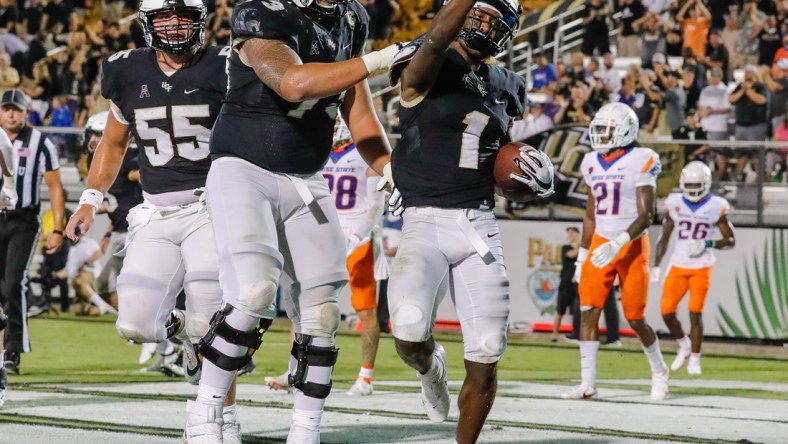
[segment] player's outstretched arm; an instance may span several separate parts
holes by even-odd
[[[723,249],[732,249],[735,245],[735,238],[734,229],[732,224],[727,217],[727,215],[722,215],[717,223],[717,228],[722,236],[722,239],[714,241],[710,241],[711,245],[707,246],[710,248]]]
[[[257,38],[253,38],[238,44],[238,50],[242,61],[253,69],[262,82],[285,100],[295,103],[327,97],[339,94],[365,79],[373,72],[387,68],[400,48],[397,44],[363,56],[344,61],[331,63],[303,63],[297,53],[282,41]]]
[[[66,228],[66,234],[71,240],[76,240],[89,230],[94,220],[95,212],[101,205],[103,201],[103,196],[116,179],[131,138],[131,134],[128,126],[121,123],[115,118],[114,113],[110,112],[108,118],[106,128],[97,148],[89,173],[85,190],[80,199],[80,206],[70,219]]]
[[[367,82],[365,80],[358,83],[352,88],[348,90],[341,108],[342,117],[347,124],[354,142],[359,152],[369,166],[379,175],[384,175],[384,166],[390,162],[390,154],[391,148],[383,128],[376,114]]]
[[[458,36],[468,14],[475,4],[475,0],[452,0],[443,6],[434,18],[425,36],[424,41],[403,72],[401,79],[402,85],[402,101],[411,101],[422,95],[431,88],[439,73],[448,47]]]

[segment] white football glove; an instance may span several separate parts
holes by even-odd
[[[515,162],[523,173],[511,173],[510,178],[528,186],[540,197],[547,197],[554,194],[554,167],[548,156],[542,151],[531,149],[525,149],[524,147],[520,149],[520,159]]]
[[[628,233],[625,232],[616,238],[605,243],[596,248],[592,254],[591,261],[594,266],[601,269],[607,266],[613,261],[620,251],[631,239]]]
[[[661,268],[656,266],[651,268],[650,273],[650,279],[652,283],[656,283],[660,282],[661,272]]]
[[[575,263],[575,270],[573,278],[574,281],[579,284],[580,282],[581,275],[583,264],[588,256],[589,250],[580,246],[578,253]]]
[[[390,193],[390,196],[388,200],[388,209],[391,214],[395,216],[401,216],[405,209],[402,206],[402,198],[400,193],[395,186],[391,169],[391,164],[389,163],[383,167],[383,175],[378,182],[376,189],[380,192],[384,191]]]
[[[706,248],[706,240],[692,240],[688,245],[688,254],[691,258],[695,258],[701,256],[705,252]]]
[[[406,41],[392,44],[380,50],[371,52],[362,56],[361,58],[370,74],[380,70],[388,70],[400,50],[410,42]]]
[[[13,176],[3,176],[3,183],[2,188],[0,191],[0,209],[11,208],[15,207],[17,203],[18,197],[16,192],[15,181]]]

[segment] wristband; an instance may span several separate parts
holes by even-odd
[[[79,205],[89,205],[94,207],[94,211],[99,209],[102,204],[104,200],[103,193],[97,190],[93,189],[85,189],[80,198]]]
[[[109,232],[109,231],[104,234],[105,239],[106,238],[110,238],[112,236],[112,232]]]
[[[623,233],[617,237],[615,239],[616,242],[623,247],[625,245],[631,240],[631,236],[627,233],[629,232],[625,232]]]
[[[63,231],[61,230],[53,230],[52,234],[56,234],[62,236],[63,236]]]
[[[589,252],[589,250],[585,248],[581,247],[580,246],[576,260],[576,262],[582,263],[583,262],[587,259]]]
[[[370,74],[381,69],[385,68],[385,62],[382,56],[379,51],[374,51],[360,57],[365,66],[367,70]]]
[[[708,240],[706,241],[705,242],[705,247],[708,248],[716,248],[716,241],[712,240]]]

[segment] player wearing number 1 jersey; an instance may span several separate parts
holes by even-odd
[[[227,88],[225,68],[226,51],[215,47],[203,48],[206,9],[201,0],[142,0],[139,13],[148,47],[118,52],[105,61],[101,83],[102,95],[111,101],[111,109],[103,136],[96,151],[78,210],[68,223],[67,234],[75,240],[88,231],[103,197],[115,180],[132,135],[139,149],[139,165],[144,202],[129,211],[124,263],[117,281],[119,312],[116,328],[122,337],[138,342],[161,342],[174,336],[182,337],[189,381],[196,384],[199,377],[199,362],[193,345],[207,332],[211,316],[221,305],[216,246],[208,213],[195,192],[205,186],[210,163],[208,140]],[[240,442],[232,396],[219,416],[224,418],[224,442]],[[186,295],[186,315],[175,308],[177,294],[184,288]]]
[[[729,205],[725,199],[709,194],[712,182],[710,168],[700,161],[692,161],[682,170],[680,178],[681,193],[670,194],[665,201],[665,215],[661,236],[656,249],[655,265],[651,272],[652,281],[659,282],[660,265],[665,254],[673,231],[678,230],[674,251],[670,258],[669,271],[664,282],[662,298],[662,317],[679,344],[679,350],[670,368],[674,371],[680,369],[689,356],[687,370],[690,375],[701,375],[700,359],[703,334],[702,311],[711,281],[711,271],[715,258],[711,250],[732,248],[735,243],[733,228],[727,217]],[[690,329],[689,338],[685,335],[680,322],[676,317],[677,307],[688,291],[690,295],[689,303]],[[714,241],[715,229],[719,230],[722,238]]]
[[[455,441],[462,444],[476,442],[496,396],[497,364],[505,349],[509,306],[509,289],[499,229],[491,209],[494,196],[493,168],[499,147],[508,141],[508,131],[513,119],[521,115],[525,105],[525,79],[486,60],[500,52],[516,31],[522,8],[516,0],[451,0],[438,12],[424,38],[403,49],[391,72],[392,84],[401,77],[402,95],[398,112],[403,136],[393,155],[393,173],[405,207],[401,241],[392,268],[388,291],[388,300],[397,351],[404,362],[419,372],[422,388],[422,402],[430,420],[444,422],[449,411],[445,349],[434,340],[432,333],[437,308],[444,294],[450,292],[463,332],[466,377],[458,401],[460,412]],[[548,196],[553,192],[553,167],[546,155],[538,159],[523,159],[523,176],[530,180],[535,195]]]
[[[655,151],[635,145],[639,127],[638,118],[629,106],[619,103],[604,105],[597,113],[589,126],[589,137],[594,151],[586,154],[581,165],[581,170],[589,190],[581,243],[575,274],[579,287],[581,314],[580,345],[581,359],[581,383],[563,395],[564,399],[590,399],[596,395],[596,360],[599,347],[599,317],[617,276],[620,282],[622,304],[625,317],[638,335],[652,371],[651,399],[660,400],[668,396],[668,371],[661,353],[657,336],[644,319],[648,288],[648,269],[650,246],[647,231],[653,218],[655,192],[657,177],[661,170],[659,158]]]

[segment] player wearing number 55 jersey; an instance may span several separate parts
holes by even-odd
[[[516,31],[521,10],[517,0],[450,0],[436,15],[425,37],[404,48],[391,72],[393,84],[401,77],[402,96],[398,112],[403,136],[393,155],[393,173],[405,207],[402,237],[392,267],[388,291],[388,302],[397,351],[404,362],[419,372],[422,386],[422,403],[431,421],[444,422],[449,412],[445,351],[431,336],[437,308],[444,293],[451,293],[463,333],[466,378],[459,396],[460,415],[455,436],[458,443],[476,442],[495,398],[497,363],[505,350],[509,305],[509,289],[499,229],[491,210],[494,196],[493,168],[499,147],[509,141],[507,133],[513,119],[523,114],[526,86],[522,76],[484,61],[500,52]],[[539,162],[523,159],[523,175],[534,178],[534,193],[545,197],[553,193],[553,165],[543,155]]]
[[[596,359],[599,346],[598,321],[606,299],[617,277],[620,281],[622,306],[626,318],[639,337],[652,371],[651,399],[660,400],[668,396],[668,371],[661,353],[657,337],[644,318],[648,287],[648,269],[650,246],[647,231],[653,218],[655,189],[658,175],[661,169],[658,155],[650,149],[635,146],[639,125],[637,117],[629,106],[619,103],[604,105],[597,113],[589,126],[589,137],[594,151],[586,154],[581,165],[581,170],[589,190],[580,250],[578,254],[575,276],[578,281],[581,311],[580,348],[581,358],[581,383],[562,396],[566,399],[589,399],[596,395]]]
[[[673,371],[680,369],[689,356],[688,374],[701,375],[700,355],[703,335],[702,312],[711,279],[711,271],[715,258],[711,250],[732,248],[735,243],[733,228],[727,217],[729,205],[725,199],[709,194],[712,178],[710,168],[700,161],[693,161],[682,170],[680,178],[681,193],[670,194],[665,201],[665,216],[662,228],[662,234],[656,249],[655,266],[652,270],[652,281],[659,282],[660,265],[665,254],[673,231],[678,230],[674,252],[670,258],[669,271],[664,282],[662,298],[662,313],[664,321],[679,344],[679,349],[671,367]],[[689,309],[691,327],[689,337],[685,335],[680,322],[676,316],[677,309],[688,290],[690,294]],[[716,227],[723,238],[714,241]]]
[[[221,305],[221,292],[218,281],[218,260],[211,222],[195,191],[204,187],[210,164],[208,140],[227,88],[225,69],[226,50],[212,47],[202,49],[206,9],[201,0],[142,0],[139,13],[148,47],[118,52],[105,61],[101,83],[101,94],[111,101],[111,109],[103,136],[96,151],[79,208],[66,227],[69,237],[76,240],[90,229],[96,209],[115,180],[132,135],[139,149],[139,164],[144,202],[129,211],[124,263],[117,281],[119,312],[116,328],[122,337],[139,342],[161,342],[176,335],[184,339],[185,369],[191,382],[196,384],[199,377],[199,362],[193,346],[207,331],[211,316]],[[238,442],[234,410],[234,401],[229,399],[225,417],[225,442]],[[182,287],[186,294],[186,316],[175,308],[176,298]]]

